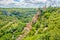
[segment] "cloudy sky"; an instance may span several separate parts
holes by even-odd
[[[14,8],[12,7],[19,8],[38,8],[36,7],[40,8],[38,7],[44,7],[46,4],[47,7],[51,5],[52,6],[54,7],[55,6],[59,7],[60,5],[60,0],[0,0],[0,8]]]

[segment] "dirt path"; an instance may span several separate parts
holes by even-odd
[[[26,24],[26,26],[23,30],[21,35],[19,35],[19,37],[15,40],[22,40],[25,36],[26,38],[26,36],[30,31],[32,29],[32,25],[34,22],[35,24],[38,19],[40,14],[40,12],[37,12],[36,16],[35,14],[34,17],[33,16],[32,21]]]

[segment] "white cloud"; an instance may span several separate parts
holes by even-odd
[[[34,1],[30,0],[33,2],[46,2],[48,0],[32,0]]]
[[[44,7],[42,6],[46,5],[41,3],[46,3],[47,6],[49,6],[51,2],[49,2],[52,1],[52,2],[55,1],[56,3],[56,4],[60,4],[60,3],[58,3],[60,0],[53,0],[47,1],[49,0],[26,0],[28,1],[24,0],[21,0],[17,2],[18,1],[10,0],[0,0],[0,4],[4,4],[2,5],[0,5],[0,7],[4,5],[4,7]],[[53,5],[55,6],[55,4]],[[30,2],[30,3],[29,4],[29,2]]]

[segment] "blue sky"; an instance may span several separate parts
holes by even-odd
[[[54,6],[60,7],[60,0],[0,0],[0,7],[3,8],[37,8],[44,7],[46,4],[47,7],[51,5],[51,6],[55,7]]]

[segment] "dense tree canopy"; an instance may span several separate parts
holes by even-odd
[[[1,8],[0,11],[1,9],[0,14],[0,40],[16,40],[17,37],[21,34],[22,34],[22,32],[25,26],[27,25],[25,24],[31,21],[33,17],[37,12],[35,9],[17,9],[19,8],[15,9],[14,8],[12,9],[11,9],[7,8],[9,9],[5,8],[7,9]],[[32,23],[32,28],[30,32],[29,31],[29,35],[28,33],[27,36],[21,40],[60,40],[60,8],[56,8],[48,7],[50,8],[42,9],[39,11],[41,12],[37,22],[33,24]]]

